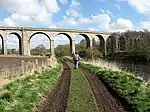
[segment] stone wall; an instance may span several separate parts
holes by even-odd
[[[0,67],[0,79],[10,79],[18,77],[24,75],[30,75],[41,70],[41,69],[48,68],[52,68],[56,66],[57,62],[56,58],[55,57],[47,58],[39,58],[33,57],[35,58],[18,57],[3,57],[3,62],[1,58],[0,60],[1,64],[2,63]],[[5,61],[6,60],[8,61]]]

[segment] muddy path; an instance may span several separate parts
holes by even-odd
[[[98,106],[101,112],[127,112],[122,103],[118,100],[110,93],[105,85],[99,78],[100,77],[98,77],[90,72],[91,71],[87,69],[82,67],[80,70],[84,73],[86,77],[89,82],[91,87],[96,99],[97,103]],[[130,112],[132,111],[127,111]]]
[[[46,99],[43,103],[39,109],[39,111],[37,112],[65,112],[67,105],[68,94],[69,90],[70,82],[71,75],[71,71],[69,67],[66,63],[63,62],[63,71],[61,76],[60,79],[59,79],[57,84],[52,91],[53,92],[51,92],[47,95]]]
[[[87,79],[90,85],[96,100],[97,105],[99,109],[99,112],[133,112],[128,110],[126,110],[124,104],[123,106],[123,101],[118,100],[118,98],[116,98],[110,90],[101,79],[97,76],[91,73],[91,71],[83,67],[80,68],[80,69]],[[52,91],[47,95],[46,99],[39,108],[39,111],[36,112],[65,112],[67,107],[67,102],[68,98],[70,82],[71,78],[71,70],[67,64],[68,63],[63,62],[63,71],[61,76],[57,84]]]

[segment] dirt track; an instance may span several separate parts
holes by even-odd
[[[67,104],[68,94],[70,82],[71,75],[71,71],[68,65],[64,63],[64,70],[61,77],[60,78],[57,85],[53,91],[51,92],[53,93],[49,93],[45,101],[44,101],[42,106],[40,107],[39,112],[65,112]],[[96,100],[97,102],[97,106],[99,107],[100,111],[101,112],[127,112],[124,108],[124,107],[120,101],[119,101],[114,97],[111,94],[107,89],[106,87],[100,79],[95,75],[94,75],[88,70],[84,68],[82,68],[82,71],[85,75],[89,82]]]
[[[81,69],[83,73],[84,73],[90,84],[96,99],[98,107],[100,108],[101,112],[127,112],[124,108],[124,107],[120,101],[119,101],[111,95],[104,84],[103,83],[97,76],[93,74],[88,70],[84,68]]]
[[[71,71],[68,65],[64,63],[63,62],[63,66],[64,66],[62,75],[59,80],[58,83],[52,92],[48,94],[48,95],[45,101],[44,101],[42,106],[40,107],[39,112],[65,112],[67,104],[68,95],[70,82],[71,75]]]
[[[67,106],[67,102],[70,83],[71,75],[71,70],[67,64],[65,63],[63,63],[63,71],[61,76],[57,84],[52,91],[47,95],[46,99],[39,108],[39,111],[37,112],[65,112]],[[103,81],[98,77],[90,72],[88,69],[82,68],[82,71],[88,80],[94,95],[97,102],[97,106],[99,107],[100,111],[101,112],[127,112],[125,109],[123,105],[123,102],[121,102],[110,93],[108,89],[105,85]],[[35,61],[35,58],[20,58],[16,57],[12,58],[8,57],[0,57],[0,64],[1,62],[0,68],[4,65],[15,63],[16,64],[18,64],[22,61],[20,60],[31,61]],[[127,110],[129,111],[128,112],[133,112],[131,111]]]

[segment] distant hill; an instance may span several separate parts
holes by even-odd
[[[47,50],[45,46],[43,44],[39,44],[39,45],[35,47],[35,48],[31,50],[31,53],[34,55],[43,55],[49,53],[48,51],[50,50]]]
[[[46,49],[46,47],[42,44],[41,44],[37,46],[33,49],[31,50],[37,50]]]

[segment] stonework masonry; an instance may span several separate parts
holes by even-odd
[[[87,49],[88,47],[92,48],[92,41],[94,37],[98,35],[102,37],[104,41],[104,53],[107,54],[106,47],[106,42],[108,38],[111,34],[111,33],[102,32],[94,31],[82,30],[66,29],[62,29],[44,28],[36,28],[18,27],[0,27],[0,35],[2,39],[2,51],[4,55],[8,55],[7,54],[6,37],[11,34],[13,34],[17,36],[20,42],[19,49],[21,49],[20,51],[20,55],[26,56],[30,56],[30,40],[34,35],[39,34],[43,34],[47,36],[49,38],[50,42],[50,51],[51,55],[54,55],[54,41],[55,37],[61,34],[62,34],[68,37],[70,41],[71,53],[74,53],[75,51],[75,40],[76,36],[80,35],[84,36],[87,41]]]

